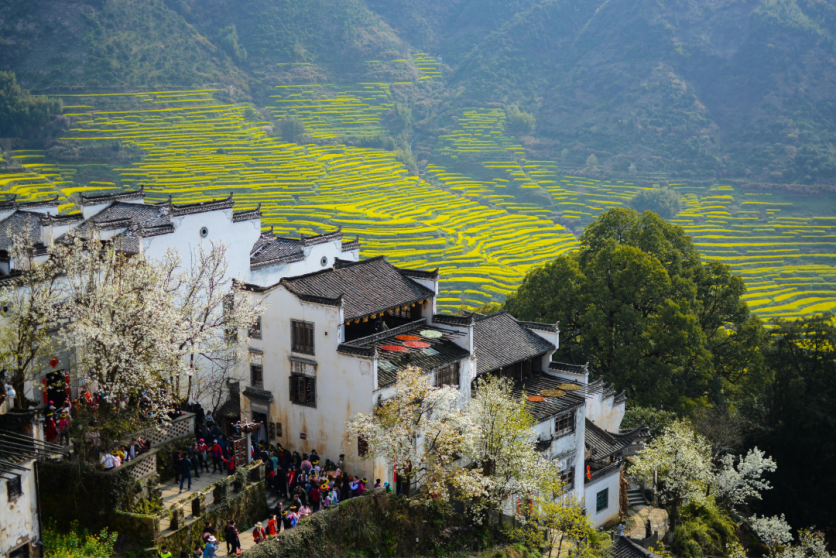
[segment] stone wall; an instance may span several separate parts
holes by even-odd
[[[219,532],[215,535],[222,539],[222,526],[230,519],[234,519],[239,527],[250,526],[267,516],[267,505],[264,482],[260,481],[243,486],[239,492],[234,492],[232,482],[222,485],[223,498],[218,499],[219,493],[216,486],[215,495],[216,503],[208,506],[199,517],[192,517],[187,519],[174,531],[158,536],[156,542],[158,547],[165,544],[175,557],[182,551],[191,551],[197,543],[202,541],[202,536],[204,521],[210,520]],[[188,508],[185,513],[192,515],[192,509]],[[242,531],[241,536],[245,536]]]

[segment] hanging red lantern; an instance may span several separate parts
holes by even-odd
[[[591,470],[589,465],[587,465],[586,468],[586,473],[587,479],[591,479]]]

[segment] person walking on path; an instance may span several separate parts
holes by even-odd
[[[229,524],[226,529],[225,537],[230,545],[229,555],[241,553],[241,544],[238,531],[235,525],[235,520],[230,520]]]
[[[224,468],[221,462],[222,456],[222,448],[217,439],[215,439],[213,444],[211,448],[213,467],[212,473],[216,473],[216,469],[219,473],[223,473]]]
[[[191,471],[191,463],[185,455],[181,457],[177,463],[180,476],[180,493],[182,493],[184,483],[188,478],[188,485],[187,492],[191,489],[192,478]]]

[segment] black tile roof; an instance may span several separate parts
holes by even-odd
[[[554,332],[556,333],[559,330],[557,324],[551,324],[536,322],[528,322],[520,321],[519,323],[525,327],[529,329],[534,329],[543,331]]]
[[[250,264],[253,269],[280,262],[287,262],[300,261],[304,259],[304,254],[301,241],[298,239],[274,236],[270,233],[266,234],[262,234],[253,247],[250,254]]]
[[[128,227],[135,225],[145,228],[150,228],[171,226],[171,218],[163,206],[116,201],[82,223],[74,229],[75,233],[85,236],[95,227],[102,229]],[[67,232],[56,240],[62,241],[67,239]]]
[[[381,257],[377,257],[357,262],[341,262],[333,268],[297,277],[282,279],[280,283],[297,296],[311,296],[329,299],[337,299],[342,295],[344,299],[344,320],[357,319],[395,307],[415,303],[434,296],[434,292],[401,274],[398,269]]]
[[[0,249],[4,250],[8,250],[12,247],[14,234],[19,234],[23,235],[31,246],[41,241],[41,233],[42,215],[35,212],[23,211],[17,210],[0,222]]]
[[[435,314],[432,319],[434,323],[439,323],[461,327],[467,327],[473,320],[473,314],[462,315],[464,316],[445,314]]]
[[[552,361],[549,365],[549,369],[558,372],[566,372],[574,374],[583,375],[588,372],[588,363],[581,365],[572,364],[560,362]]]
[[[80,205],[84,206],[89,205],[97,205],[105,203],[112,202],[136,199],[144,199],[145,195],[143,185],[138,190],[126,191],[119,191],[95,194],[86,194],[80,193]]]
[[[609,558],[662,558],[657,554],[645,549],[625,536],[618,536],[614,541],[613,545],[607,550]]]
[[[528,409],[537,422],[541,422],[549,418],[584,405],[586,399],[569,391],[565,396],[554,398],[548,397],[542,402],[526,401]],[[520,397],[524,392],[526,396],[533,395],[539,395],[543,389],[553,389],[562,381],[558,378],[540,373],[536,373],[523,380],[515,382],[512,390],[513,396]]]
[[[618,456],[637,439],[650,438],[650,433],[648,429],[644,427],[638,427],[628,431],[617,433],[611,433],[604,430],[596,425],[588,419],[585,419],[585,443],[592,451],[591,459],[596,460],[601,460],[611,456]]]
[[[485,373],[554,351],[556,346],[530,331],[508,313],[504,311],[499,313],[486,316],[477,314],[474,330],[474,343],[477,360],[477,375]]]
[[[398,371],[414,365],[427,373],[469,357],[469,352],[451,340],[451,336],[457,333],[426,325],[426,320],[422,319],[388,331],[342,344],[338,348],[338,352],[368,356],[372,356],[376,349],[378,354],[378,387],[382,388],[392,384],[396,381]],[[403,345],[402,341],[397,339],[397,335],[411,335],[420,336],[420,331],[431,330],[441,333],[442,337],[434,339],[422,338],[422,341],[429,343],[430,347],[425,349],[409,348],[409,352],[396,352],[379,349],[383,345]]]

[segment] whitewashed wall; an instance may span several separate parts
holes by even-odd
[[[265,294],[265,300],[270,306],[262,318],[262,340],[250,339],[250,347],[263,351],[264,388],[272,393],[274,398],[269,407],[269,421],[282,423],[282,437],[277,439],[284,447],[304,453],[315,448],[321,457],[336,461],[340,453],[345,453],[349,473],[375,478],[375,463],[360,460],[357,451],[357,439],[347,437],[345,422],[357,413],[369,413],[373,407],[371,395],[374,390],[374,367],[372,359],[342,355],[336,349],[340,342],[341,316],[339,308],[303,302],[283,287],[279,286]],[[289,393],[290,355],[316,361],[316,408],[291,403]],[[291,320],[300,320],[314,323],[314,355],[291,352]],[[241,399],[245,414],[251,413],[251,401],[242,393]],[[249,383],[249,364],[245,364],[247,370],[244,376]],[[299,438],[301,433],[306,433],[306,439]]]
[[[189,267],[190,253],[201,245],[205,251],[211,250],[211,241],[217,243],[223,242],[227,246],[228,277],[247,281],[250,268],[250,252],[261,233],[259,219],[236,222],[232,220],[233,209],[226,209],[192,214],[171,218],[176,231],[173,233],[143,238],[143,249],[145,257],[151,259],[161,259],[170,247],[179,253],[184,267]],[[209,230],[206,238],[200,237],[200,231],[203,226]]]
[[[620,475],[618,468],[604,478],[598,479],[585,485],[585,505],[587,513],[596,528],[618,517],[619,509]],[[597,494],[604,489],[608,489],[608,504],[606,508],[598,512],[596,506],[597,498]]]
[[[24,542],[37,540],[39,531],[34,466],[34,461],[30,460],[21,465],[28,467],[29,471],[18,471],[21,475],[22,495],[10,502],[8,498],[8,492],[5,479],[0,479],[0,556],[5,556],[11,551],[17,548]]]

